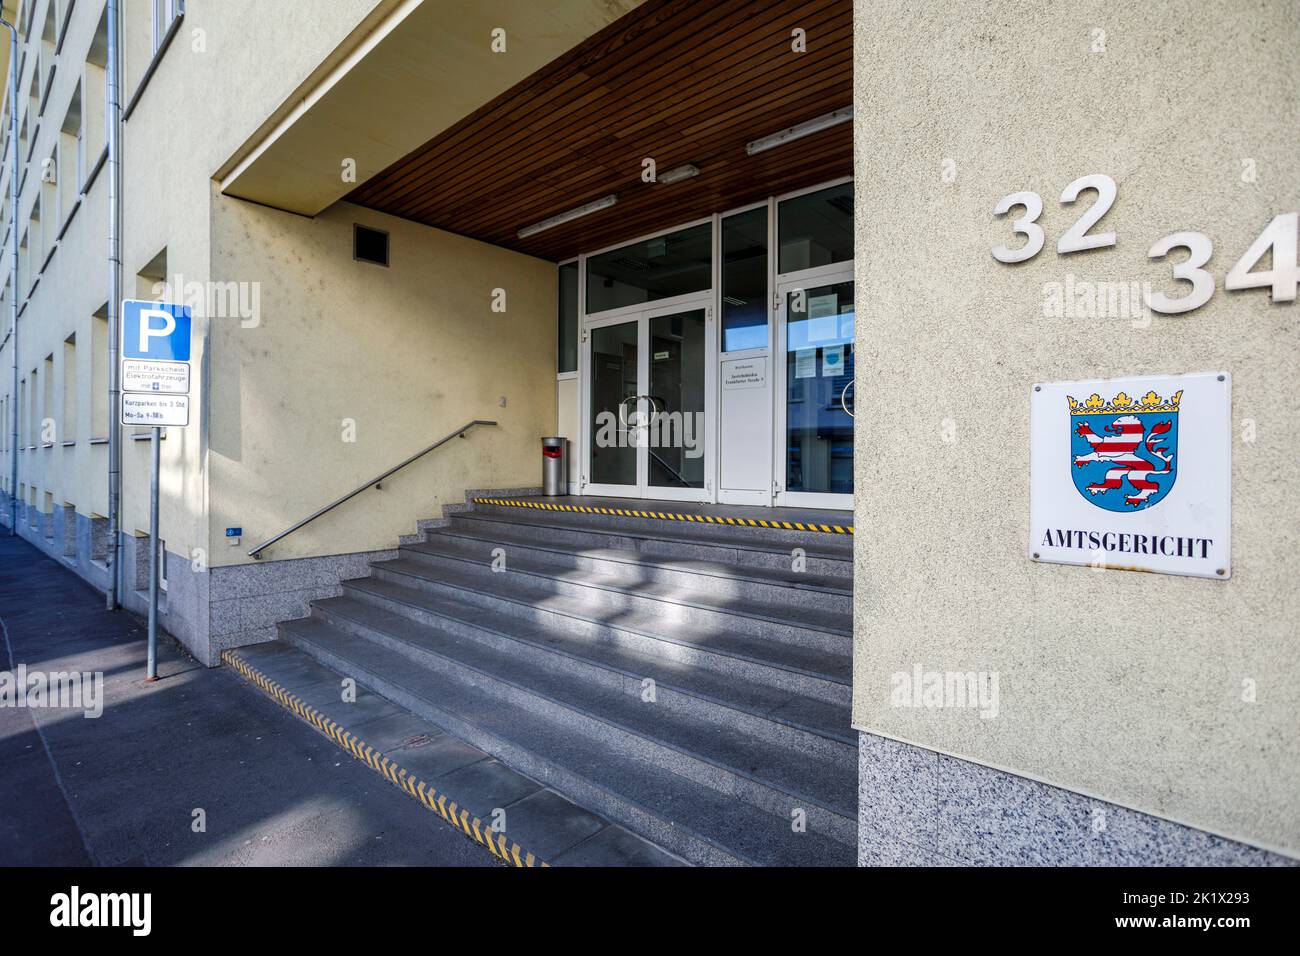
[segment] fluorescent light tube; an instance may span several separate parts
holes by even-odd
[[[687,164],[673,168],[667,171],[657,177],[657,182],[661,184],[668,185],[697,176],[700,172],[699,168],[693,164]]]
[[[610,195],[520,229],[517,233],[518,238],[523,239],[590,214],[611,207],[617,203],[617,195]]]
[[[851,120],[853,116],[853,106],[848,106],[770,135],[747,143],[746,154],[753,155],[802,138]]]

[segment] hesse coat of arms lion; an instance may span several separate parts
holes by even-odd
[[[1175,482],[1179,404],[1184,393],[1180,390],[1167,401],[1153,391],[1139,399],[1132,399],[1122,391],[1107,403],[1096,392],[1081,402],[1067,395],[1072,428],[1071,457],[1074,482],[1081,495],[1096,506],[1112,512],[1124,512],[1153,507],[1168,495]]]

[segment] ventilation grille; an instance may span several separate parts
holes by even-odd
[[[385,232],[354,224],[354,260],[361,261],[387,267],[389,263],[389,235]]]

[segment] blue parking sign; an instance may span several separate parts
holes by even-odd
[[[191,308],[185,305],[137,300],[127,300],[122,302],[122,354],[124,358],[163,361],[189,362],[191,353]]]

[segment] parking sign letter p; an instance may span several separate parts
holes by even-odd
[[[149,353],[148,340],[154,337],[168,338],[175,330],[176,326],[175,318],[167,311],[156,309],[143,309],[140,314],[139,333],[139,351],[145,354]],[[154,327],[154,318],[162,319],[162,327]]]

